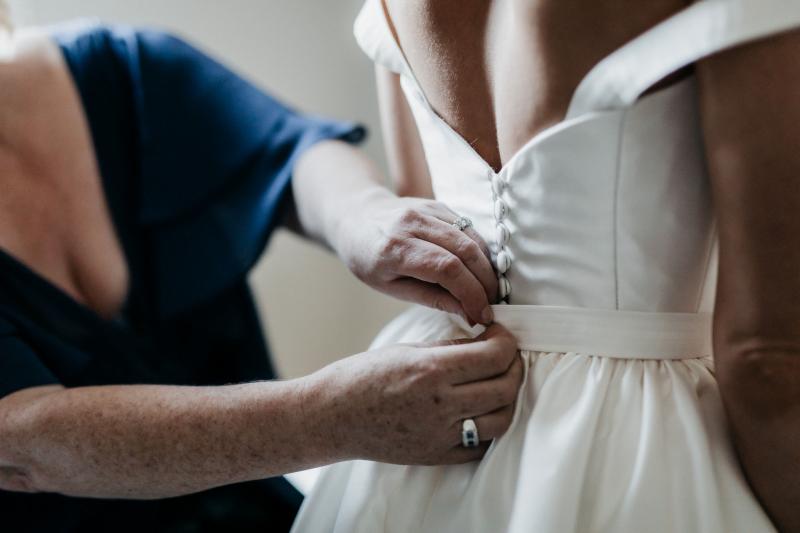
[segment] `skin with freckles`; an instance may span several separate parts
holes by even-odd
[[[339,402],[340,428],[375,427],[381,431],[363,431],[356,435],[340,433],[339,438],[358,440],[361,456],[384,462],[433,465],[454,463],[482,456],[492,439],[502,435],[510,425],[517,390],[522,377],[522,363],[516,352],[516,340],[498,326],[492,325],[478,339],[477,343],[464,340],[444,341],[428,345],[401,345],[360,360],[358,365],[341,366],[335,363],[320,373],[319,379],[332,378],[325,387],[320,388],[324,403],[335,406]],[[466,449],[461,446],[461,422],[472,413],[484,413],[475,418],[482,444],[477,449]],[[365,377],[375,375],[374,368],[379,365],[391,368],[375,381]],[[347,402],[348,395],[358,395],[358,402]],[[342,379],[348,374],[352,380]]]

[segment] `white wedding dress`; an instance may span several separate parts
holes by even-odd
[[[380,0],[367,0],[355,24],[356,39],[374,61],[399,73],[421,135],[437,199],[470,218],[490,247],[509,304],[494,306],[497,321],[509,327],[519,339],[526,372],[511,429],[494,443],[482,461],[458,466],[413,467],[358,461],[328,467],[304,504],[293,532],[619,533],[755,533],[775,531],[745,481],[730,442],[711,360],[711,325],[717,274],[717,240],[693,77],[640,98],[649,87],[672,72],[714,52],[800,26],[800,0],[701,0],[628,43],[596,66],[578,86],[564,120],[531,138],[497,173],[432,110],[390,31]],[[406,312],[386,327],[373,346],[475,335],[458,317],[419,307]]]

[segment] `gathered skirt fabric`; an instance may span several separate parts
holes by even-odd
[[[525,370],[512,425],[505,435],[494,442],[482,461],[453,466],[403,466],[364,461],[343,462],[327,468],[303,506],[294,527],[295,532],[375,533],[379,532],[538,533],[646,532],[655,533],[756,533],[775,530],[746,484],[732,448],[710,357],[663,360],[601,357],[586,353],[521,351]],[[414,307],[388,325],[372,346],[472,336],[446,313]]]

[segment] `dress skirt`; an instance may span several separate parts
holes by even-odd
[[[613,532],[620,533],[750,533],[775,531],[745,481],[733,451],[715,378],[710,350],[710,313],[649,313],[541,306],[495,306],[496,320],[505,325],[519,338],[525,374],[511,427],[505,435],[495,441],[481,461],[457,466],[403,466],[365,461],[344,462],[327,468],[304,504],[293,532],[376,533],[380,532],[569,533]],[[479,331],[467,327],[462,320],[438,311],[415,307],[388,324],[372,346],[473,336]]]

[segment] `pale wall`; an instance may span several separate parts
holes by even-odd
[[[356,46],[352,36],[352,22],[361,4],[361,0],[48,0],[10,0],[16,23],[47,23],[79,16],[95,16],[108,21],[154,25],[175,31],[281,98],[302,109],[339,118],[355,119],[367,125],[373,134],[366,146],[367,152],[382,163],[383,159],[371,65]],[[253,274],[252,278],[275,356],[284,375],[292,376],[308,372],[338,357],[364,350],[382,325],[404,307],[360,285],[332,256],[281,231],[275,236],[266,255]]]

